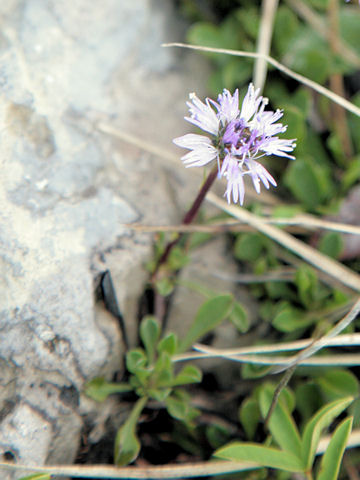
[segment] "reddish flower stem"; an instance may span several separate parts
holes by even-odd
[[[192,205],[183,218],[182,224],[187,225],[191,223],[194,220],[207,193],[216,179],[218,171],[218,167],[214,166],[207,178],[203,184],[199,192]],[[158,261],[154,271],[151,278],[152,282],[156,279],[156,275],[160,268],[167,260],[172,250],[182,238],[183,234],[179,234],[177,238],[172,241],[168,243],[164,251]]]

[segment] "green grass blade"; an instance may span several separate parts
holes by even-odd
[[[307,470],[311,468],[316,452],[317,447],[320,439],[321,431],[327,426],[344,410],[348,407],[353,400],[353,397],[348,397],[329,403],[322,408],[310,419],[305,428],[302,439],[302,446],[303,460],[307,467]]]
[[[274,439],[283,451],[290,452],[298,458],[301,463],[302,459],[302,452],[300,435],[293,419],[280,397],[270,418],[269,424],[269,428]],[[265,418],[268,412],[273,399],[273,390],[265,387],[260,391],[260,409],[263,416]]]
[[[342,422],[336,429],[332,437],[324,455],[323,454],[319,472],[317,476],[317,480],[337,480],[341,462],[351,430],[352,426],[353,418],[349,417]]]

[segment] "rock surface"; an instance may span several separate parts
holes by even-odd
[[[81,392],[85,382],[97,375],[111,376],[119,367],[122,344],[119,324],[98,306],[95,310],[94,280],[102,271],[111,270],[120,306],[132,340],[135,334],[137,301],[146,279],[143,266],[151,253],[151,235],[135,233],[122,225],[128,223],[160,224],[177,222],[180,217],[178,199],[186,200],[181,161],[177,172],[173,164],[166,168],[152,155],[104,133],[96,126],[101,121],[168,149],[172,138],[184,132],[185,100],[189,91],[199,91],[204,82],[198,56],[194,62],[188,54],[184,65],[178,51],[161,48],[160,43],[179,39],[181,28],[168,0],[134,0],[129,2],[110,0],[90,4],[84,0],[34,0],[27,2],[12,0],[0,4],[1,31],[0,36],[0,152],[1,169],[0,196],[0,365],[0,458],[25,464],[70,463],[76,457],[82,425],[81,410]],[[0,467],[1,479],[17,478],[25,473],[11,475]],[[183,190],[174,195],[174,187]]]

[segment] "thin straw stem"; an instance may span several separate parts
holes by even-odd
[[[270,56],[262,54],[228,49],[214,48],[175,42],[161,45],[164,47],[178,47],[214,53],[225,54],[242,57],[253,58],[264,58],[268,63],[272,65],[280,71],[290,77],[307,86],[330,99],[334,102],[342,106],[351,112],[360,117],[360,108],[350,102],[344,98],[338,95],[317,83],[300,74],[297,73],[288,68]]]

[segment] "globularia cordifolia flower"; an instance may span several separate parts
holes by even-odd
[[[190,94],[190,99],[187,103],[191,115],[185,119],[208,134],[207,135],[189,134],[174,139],[174,143],[179,146],[191,150],[181,158],[187,167],[200,167],[216,161],[218,166],[218,177],[224,176],[227,180],[227,187],[225,194],[229,203],[232,199],[236,203],[243,204],[245,191],[244,182],[244,175],[250,175],[256,192],[260,194],[260,182],[268,189],[270,185],[276,186],[276,182],[267,170],[257,160],[266,155],[275,155],[295,159],[291,154],[296,145],[294,140],[280,139],[277,134],[284,133],[287,127],[277,122],[282,116],[282,111],[264,111],[269,99],[259,96],[259,90],[255,90],[251,83],[239,109],[239,93],[237,89],[232,96],[226,88],[218,97],[217,102],[207,97],[204,104],[194,93]]]

